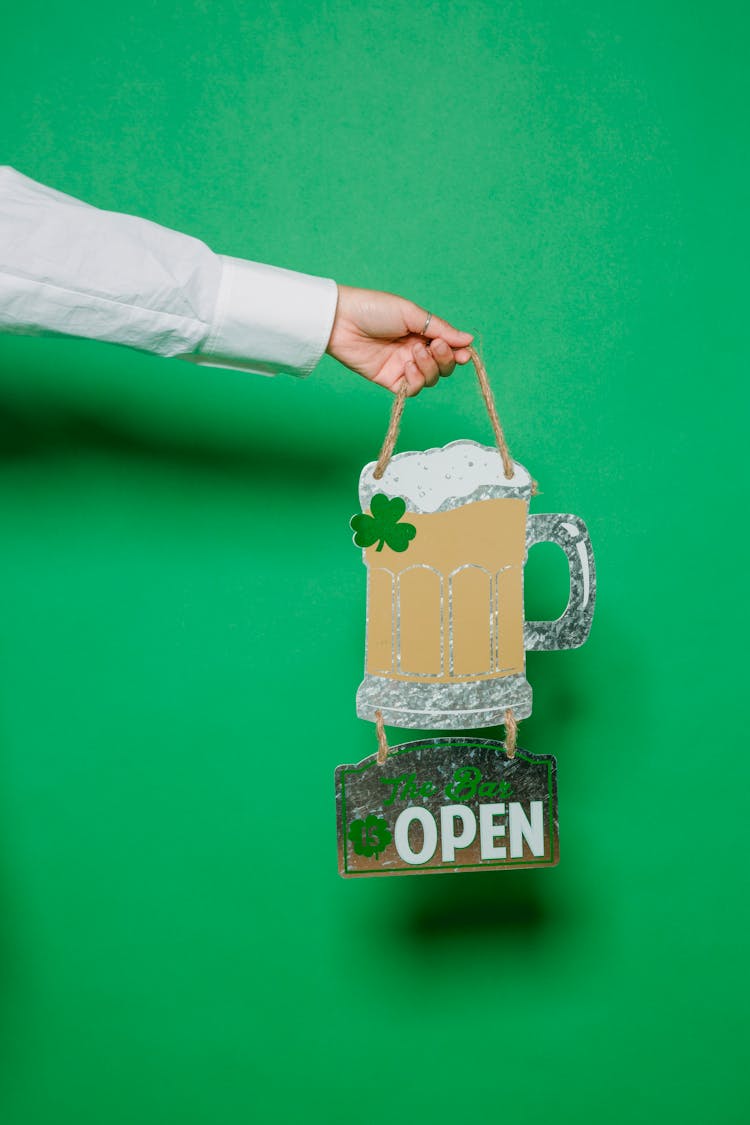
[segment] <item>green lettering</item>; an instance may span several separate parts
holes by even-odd
[[[477,789],[482,776],[480,771],[476,766],[458,767],[454,773],[453,783],[446,786],[445,793],[447,797],[454,801],[461,802],[473,799],[476,795]]]
[[[396,797],[397,790],[400,783],[400,777],[390,778],[385,778],[381,777],[379,780],[384,785],[392,787],[390,795],[384,799],[383,804],[385,807],[393,804]]]
[[[396,799],[407,802],[416,800],[419,795],[416,783],[416,772],[400,774],[394,778],[380,778],[381,783],[391,787],[391,793],[383,802],[383,806],[392,805]]]

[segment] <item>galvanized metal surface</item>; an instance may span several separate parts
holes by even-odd
[[[340,765],[335,772],[339,870],[344,877],[470,872],[555,865],[559,858],[556,761],[552,755],[534,755],[518,747],[514,758],[507,757],[503,743],[494,740],[449,737],[423,740],[392,746],[385,764],[379,766],[375,754],[354,765]],[[511,855],[509,832],[498,838],[508,842],[505,858],[483,858],[479,827],[470,844],[455,851],[454,861],[443,861],[443,839],[439,839],[434,854],[418,865],[403,860],[395,843],[396,821],[405,810],[418,808],[440,825],[442,807],[469,808],[479,826],[481,805],[492,805],[498,821],[510,817],[516,804],[528,818],[532,802],[542,802],[544,818],[543,852],[534,856],[525,840],[521,855]],[[418,825],[410,830],[412,845],[417,851],[423,843]],[[474,782],[457,783],[456,778],[474,778]]]
[[[548,622],[525,622],[524,627],[524,646],[527,651],[552,651],[580,647],[588,637],[593,617],[596,597],[596,576],[593,550],[586,525],[580,517],[568,514],[541,513],[528,515],[526,540],[527,552],[535,543],[554,542],[563,549],[568,559],[570,571],[570,593],[568,605],[559,619]]]
[[[529,717],[532,709],[532,689],[525,677],[521,675],[453,683],[425,683],[391,679],[366,673],[357,693],[356,702],[357,716],[375,722],[375,710],[381,710],[384,724],[410,729],[428,729],[464,730],[504,724],[506,709],[512,708],[517,721]]]

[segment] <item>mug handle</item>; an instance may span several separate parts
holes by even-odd
[[[593,550],[585,522],[577,516],[566,514],[541,513],[529,515],[526,536],[526,549],[540,542],[553,542],[563,549],[568,559],[570,572],[570,595],[567,607],[559,619],[552,621],[524,623],[524,646],[527,651],[550,651],[576,648],[584,643],[590,631],[595,603],[596,581]]]

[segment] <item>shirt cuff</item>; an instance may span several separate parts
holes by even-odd
[[[182,357],[202,365],[233,368],[265,375],[287,373],[302,377],[308,375],[320,360],[330,337],[338,301],[338,288],[335,281],[277,267],[218,254],[222,269],[213,322],[204,344],[192,355]]]

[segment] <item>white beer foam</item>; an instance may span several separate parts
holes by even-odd
[[[389,497],[399,496],[404,498],[410,511],[428,513],[451,509],[469,501],[507,496],[529,498],[531,487],[531,478],[525,467],[513,461],[513,478],[505,478],[501,455],[496,446],[485,446],[470,440],[458,440],[444,446],[422,451],[397,454],[390,461],[382,478],[378,481],[372,476],[377,462],[368,463],[361,472],[359,496],[363,510],[368,507],[373,494],[383,493]]]

